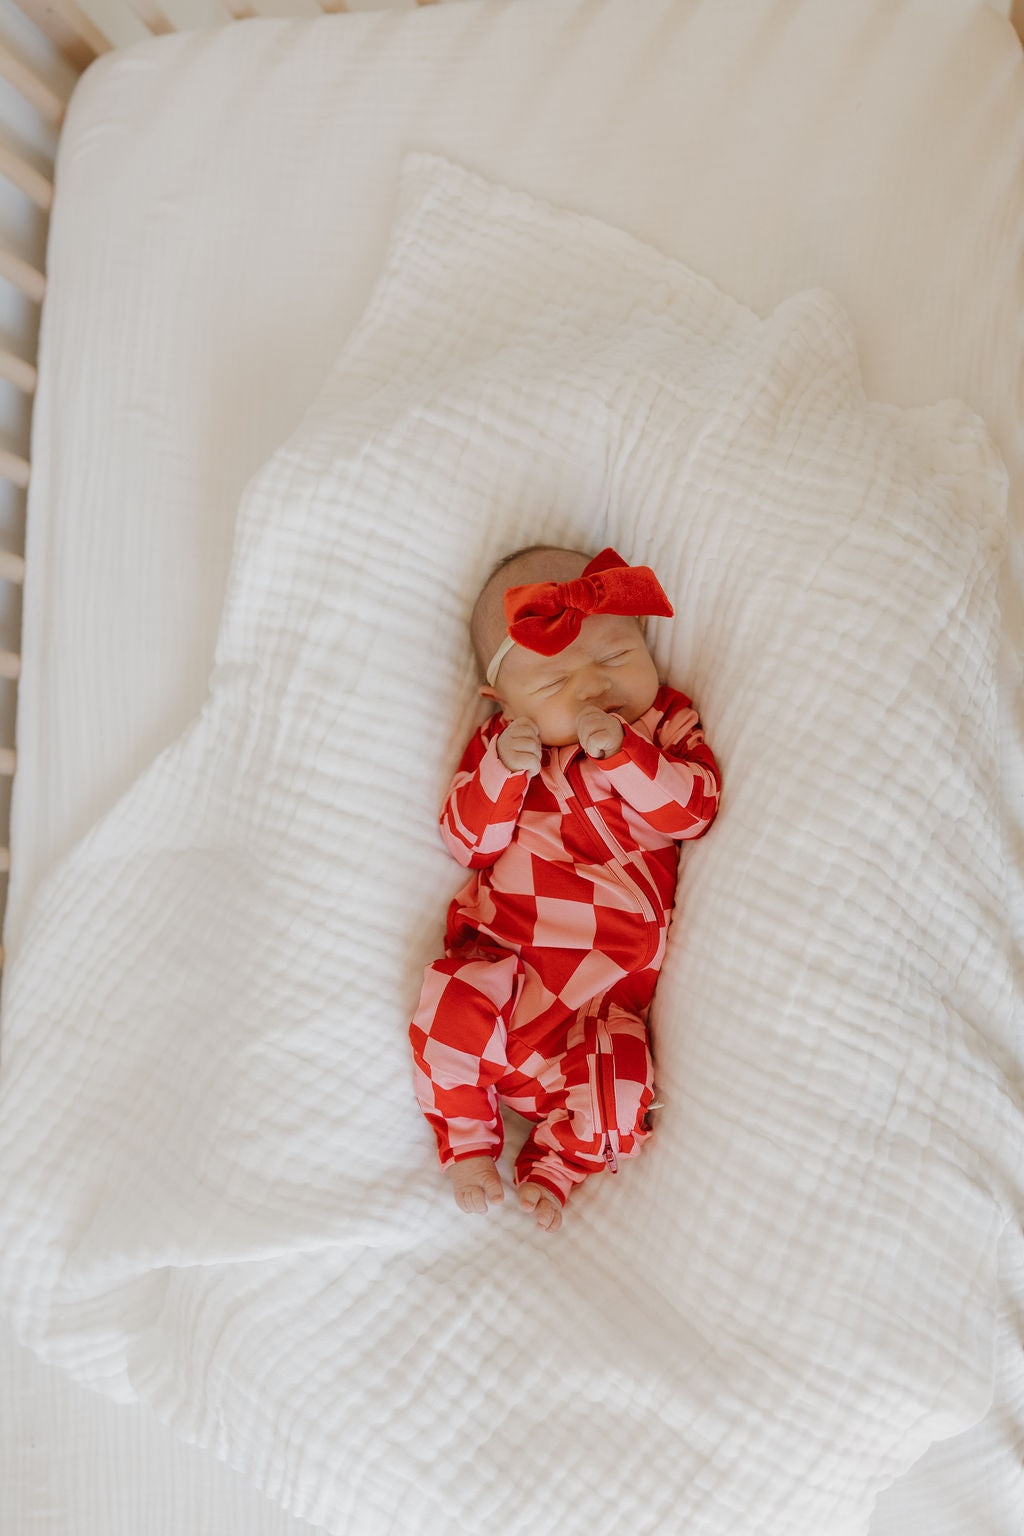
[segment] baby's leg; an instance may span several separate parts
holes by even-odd
[[[495,1086],[507,1070],[505,1046],[509,1018],[519,986],[520,963],[516,955],[508,954],[492,959],[445,959],[427,967],[419,1005],[410,1027],[417,1098],[436,1136],[442,1166],[450,1170],[457,1203],[465,1210],[485,1209],[489,1199],[501,1199],[500,1182],[495,1163],[503,1142],[503,1129]]]
[[[572,1188],[591,1174],[606,1169],[615,1172],[621,1159],[635,1154],[649,1134],[644,1121],[653,1096],[653,1067],[644,1020],[614,1006],[599,1014],[594,1003],[571,1022],[563,1055],[547,1064],[538,1077],[538,1091],[533,1109],[510,1099],[510,1103],[537,1123],[517,1158],[515,1180],[522,1202],[545,1216],[543,1202],[564,1204]]]

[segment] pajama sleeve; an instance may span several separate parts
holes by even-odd
[[[624,738],[621,750],[601,763],[617,794],[654,828],[675,839],[695,839],[709,828],[719,806],[720,775],[711,749],[706,745],[700,720],[689,699],[673,690],[665,690],[669,702],[652,737],[623,722]]]
[[[502,763],[497,752],[497,740],[501,727],[493,716],[471,739],[448,793],[440,818],[441,834],[448,851],[463,866],[476,869],[493,864],[511,842],[530,780],[526,772],[511,773]]]

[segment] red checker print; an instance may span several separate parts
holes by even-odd
[[[538,893],[536,900],[537,917],[533,939],[534,945],[556,947],[590,949],[594,947],[597,927],[597,914],[591,902],[568,901]]]
[[[494,1029],[496,1013],[501,1012],[502,1002],[482,992],[476,984],[478,980],[477,969],[481,967],[481,962],[473,960],[466,968],[466,979],[451,974],[445,978],[446,983],[436,1001],[429,1035],[430,1039],[447,1038],[439,1026],[443,1020],[457,1021],[457,1027],[452,1038],[457,1039],[462,1052],[475,1057],[481,1056],[491,1041]],[[443,965],[447,968],[453,962],[445,961]]]
[[[596,911],[594,947],[607,956],[623,969],[627,971],[647,962],[655,951],[658,939],[658,925],[641,913],[601,908]]]
[[[539,952],[536,956],[526,956],[527,978],[523,990],[531,987],[531,975],[536,976],[550,1001],[526,1017],[544,1017],[550,1005],[557,1009],[559,1018],[564,1018],[566,1009],[563,999],[566,990],[586,958],[586,953],[576,949],[549,948]],[[521,1027],[522,1014],[517,1022],[517,1028]]]
[[[597,840],[597,834],[585,817],[566,815],[561,818],[561,829],[560,842],[563,850],[576,865],[584,867],[595,866],[599,867],[608,861],[611,856],[610,850],[601,848]]]
[[[556,899],[578,901],[588,903],[595,899],[594,883],[566,862],[549,862],[532,855],[532,889]]]
[[[492,893],[492,911],[487,920],[485,931],[495,934],[500,932],[505,942],[511,945],[533,945],[537,916],[536,898],[531,894],[496,891]]]
[[[606,795],[595,801],[597,809],[615,840],[626,849],[636,840],[629,824],[627,809],[622,801],[612,795]]]
[[[535,1124],[516,1162],[516,1183],[531,1179],[563,1201],[574,1183],[637,1152],[648,1134],[643,1120],[654,1089],[646,1023],[673,903],[679,839],[700,836],[712,822],[718,803],[718,771],[686,695],[663,686],[646,715],[624,728],[622,751],[601,764],[586,759],[578,745],[544,749],[539,774],[508,774],[495,745],[504,723],[494,715],[469,742],[441,813],[441,833],[454,859],[476,872],[449,907],[445,960],[428,967],[410,1032],[417,1096],[437,1139],[440,1162],[501,1148],[500,1101],[511,1104]]]

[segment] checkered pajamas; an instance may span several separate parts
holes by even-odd
[[[646,1019],[663,954],[675,889],[679,840],[701,836],[717,812],[719,788],[718,770],[689,699],[662,687],[649,711],[625,730],[622,749],[603,761],[588,759],[578,745],[545,749],[539,774],[509,773],[495,748],[504,723],[495,715],[474,733],[441,812],[441,834],[454,858],[476,872],[449,906],[444,957],[428,967],[411,1031],[418,1100],[436,1135],[442,1165],[480,1154],[497,1157],[504,1139],[499,1102],[535,1123],[516,1163],[515,1183],[538,1182],[563,1202],[573,1184],[637,1151],[647,1135],[645,1116],[654,1091]]]

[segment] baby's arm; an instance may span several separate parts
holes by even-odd
[[[675,839],[696,839],[706,831],[717,813],[720,791],[720,776],[713,754],[705,742],[699,718],[686,696],[671,691],[666,710],[652,738],[625,724],[621,749],[601,763],[619,796],[653,827]]]
[[[507,732],[500,729],[498,720],[492,718],[474,735],[467,748],[446,798],[440,819],[442,837],[449,852],[463,867],[480,868],[492,864],[511,842],[533,770],[526,768],[515,770],[505,764],[499,754],[499,742]],[[509,761],[518,760],[510,752]],[[539,744],[536,763],[539,768]]]

